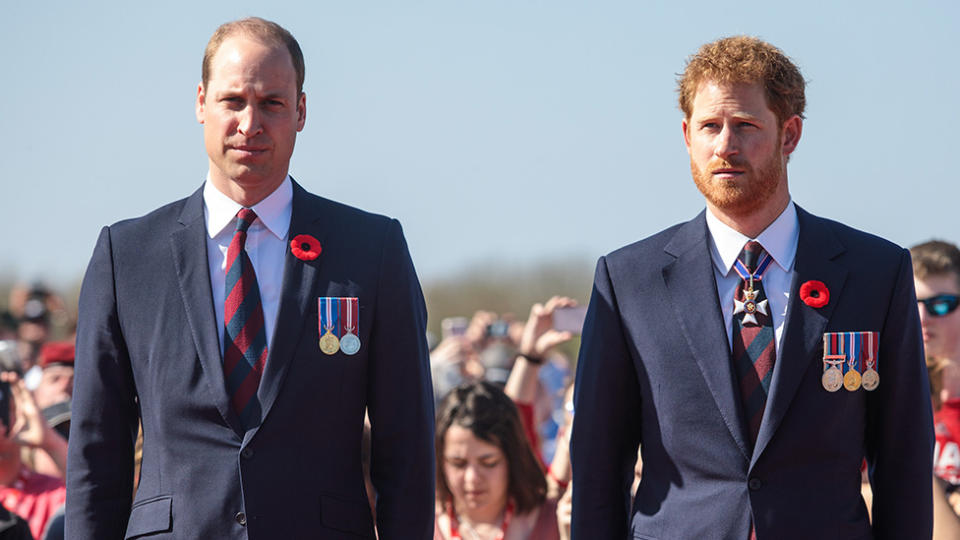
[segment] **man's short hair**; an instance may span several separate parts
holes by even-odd
[[[914,246],[910,248],[912,259],[914,275],[917,279],[925,279],[930,276],[948,275],[952,274],[960,287],[960,249],[955,245],[949,242],[937,240],[932,240]]]
[[[202,82],[205,89],[210,79],[210,63],[224,40],[234,35],[239,34],[256,39],[267,45],[285,46],[290,55],[297,79],[297,95],[302,94],[305,72],[305,65],[302,51],[298,43],[291,33],[276,23],[257,17],[251,17],[225,23],[218,27],[207,44],[203,58],[202,67]]]
[[[797,66],[778,48],[757,38],[749,36],[735,36],[721,39],[701,46],[697,53],[688,58],[684,71],[678,78],[679,105],[688,120],[691,116],[694,98],[701,83],[709,82],[731,84],[741,83],[750,84],[760,84],[764,87],[768,106],[776,115],[780,125],[794,115],[804,118],[805,98],[805,82]]]

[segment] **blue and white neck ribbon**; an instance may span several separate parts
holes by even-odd
[[[751,274],[739,258],[734,263],[733,268],[744,281],[745,282],[750,282],[753,280],[762,280],[762,276],[773,260],[769,253],[765,252],[759,262],[755,271]]]

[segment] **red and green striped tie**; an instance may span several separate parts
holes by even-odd
[[[245,250],[247,231],[258,216],[252,209],[244,208],[237,213],[237,227],[227,253],[225,289],[224,321],[225,327],[223,364],[227,390],[233,407],[246,428],[254,427],[260,418],[260,405],[256,395],[268,352],[263,310],[258,286],[254,269]]]
[[[752,241],[746,244],[735,264],[735,268],[742,278],[735,292],[735,306],[733,318],[732,347],[734,365],[738,378],[742,400],[752,445],[756,442],[770,386],[775,359],[775,333],[770,309],[762,283],[763,274],[772,261],[758,242]]]

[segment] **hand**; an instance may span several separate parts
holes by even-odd
[[[476,350],[482,350],[487,338],[487,328],[498,319],[498,314],[487,311],[477,311],[472,318],[465,332],[464,336],[469,344]]]
[[[553,329],[553,313],[556,309],[576,306],[576,301],[567,297],[554,296],[544,304],[534,304],[532,308],[521,338],[519,350],[520,354],[527,357],[542,358],[553,348],[571,339],[574,335],[569,332],[561,332]]]
[[[479,361],[476,352],[471,344],[462,336],[451,336],[443,340],[430,354],[431,366],[439,366],[447,364],[459,365],[461,375],[467,380],[477,380],[482,379],[485,373],[485,368]]]
[[[51,430],[36,403],[33,396],[26,388],[23,382],[17,374],[12,372],[5,372],[0,374],[0,378],[9,384],[12,399],[11,414],[11,424],[8,436],[21,446],[35,447],[43,447]]]
[[[450,363],[458,363],[463,362],[465,357],[472,352],[471,347],[462,336],[452,336],[443,339],[430,353],[431,365]]]
[[[954,512],[960,517],[960,492],[955,492],[951,493],[948,497],[948,501]]]
[[[558,502],[556,511],[561,540],[569,540],[571,535],[572,511],[572,485],[570,485]]]

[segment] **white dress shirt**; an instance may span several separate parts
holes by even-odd
[[[775,354],[779,357],[792,276],[799,236],[799,226],[795,205],[791,200],[779,217],[754,239],[749,238],[721,222],[708,208],[706,220],[710,236],[710,249],[721,309],[728,339],[728,345],[732,348],[732,322],[735,290],[741,278],[732,267],[747,241],[758,241],[774,260],[774,264],[770,264],[764,274],[762,282],[764,291],[769,302],[776,337]]]
[[[268,350],[271,346],[281,293],[284,264],[287,248],[287,239],[292,213],[292,181],[288,176],[274,192],[252,207],[259,218],[248,228],[245,250],[254,268],[262,303]],[[227,251],[236,230],[236,214],[243,207],[218,190],[207,178],[203,191],[204,210],[207,234],[207,255],[220,347],[223,351],[224,329],[225,276]]]

